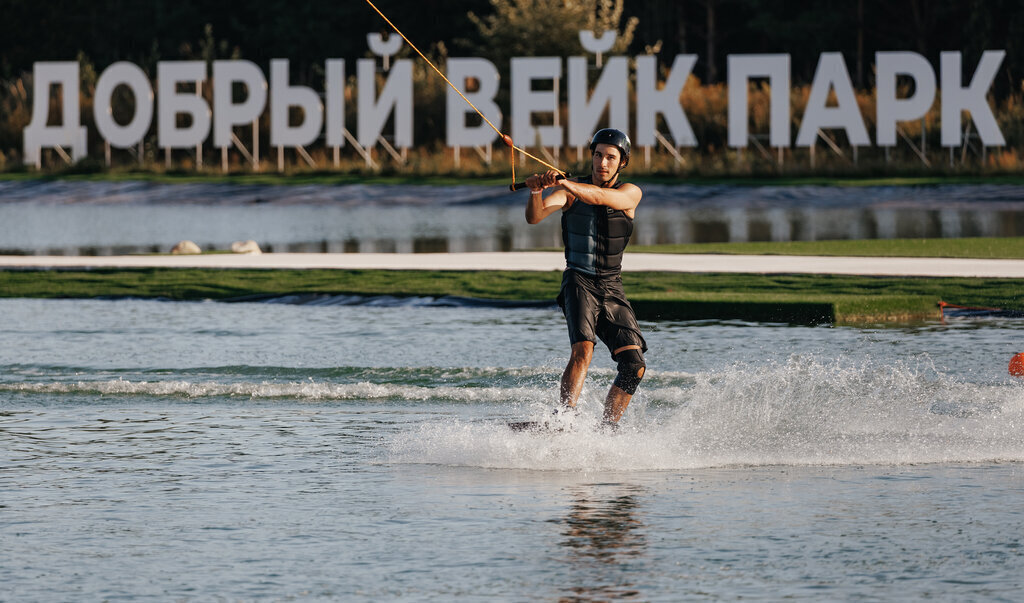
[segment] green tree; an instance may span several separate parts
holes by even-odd
[[[579,30],[591,30],[599,35],[609,30],[617,31],[617,38],[611,54],[622,54],[631,46],[638,21],[637,17],[629,17],[623,24],[624,0],[490,0],[494,13],[481,17],[471,12],[469,18],[476,25],[481,42],[474,50],[478,55],[491,59],[501,70],[506,70],[509,58],[521,56],[578,56],[584,52],[579,41]]]

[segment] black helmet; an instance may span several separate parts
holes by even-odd
[[[622,162],[619,168],[624,167],[628,164],[630,155],[631,143],[629,137],[623,132],[619,130],[611,128],[605,128],[596,132],[593,137],[589,148],[593,152],[598,144],[608,144],[617,147],[621,151]]]

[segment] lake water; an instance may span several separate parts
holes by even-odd
[[[557,219],[530,226],[524,220],[526,193],[510,194],[503,186],[323,185],[289,186],[128,182],[0,181],[0,254],[102,255],[167,251],[180,240],[193,240],[205,249],[228,249],[233,241],[255,239],[265,251],[318,252],[479,252],[559,246],[560,233]],[[644,199],[638,212],[633,239],[634,244],[941,237],[1024,236],[1024,185],[955,185],[904,187],[759,186],[755,187],[643,184]]]
[[[3,600],[486,600],[875,599],[1016,600],[1024,583],[1024,385],[1006,374],[1007,361],[1021,349],[1024,321],[964,320],[915,327],[880,329],[716,322],[645,322],[650,369],[617,434],[595,432],[602,398],[615,372],[606,352],[596,354],[579,415],[560,433],[513,433],[507,421],[549,418],[568,348],[563,319],[554,308],[447,308],[243,303],[0,299],[0,581]]]

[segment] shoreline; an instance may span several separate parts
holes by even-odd
[[[740,320],[802,324],[866,324],[897,325],[942,319],[941,303],[1024,311],[1019,293],[1024,285],[1024,260],[859,257],[698,255],[637,253],[624,256],[623,283],[640,320]],[[487,300],[550,301],[557,295],[565,259],[559,252],[496,252],[456,254],[289,254],[236,255],[232,254],[128,256],[0,256],[0,298],[135,298],[232,301],[290,295],[335,295],[413,297],[458,297]]]
[[[566,266],[562,252],[527,251],[519,252],[418,253],[408,254],[386,253],[297,253],[165,255],[80,256],[0,256],[0,270],[29,269],[191,268],[216,269],[436,270],[449,271],[560,271]],[[783,255],[683,254],[641,252],[623,256],[623,272],[733,273],[738,274],[801,274],[874,276],[996,278],[1024,279],[1024,259],[1006,259]]]

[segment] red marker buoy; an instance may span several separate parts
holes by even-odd
[[[1024,377],[1024,353],[1018,353],[1011,358],[1008,369],[1010,374],[1017,377]]]

